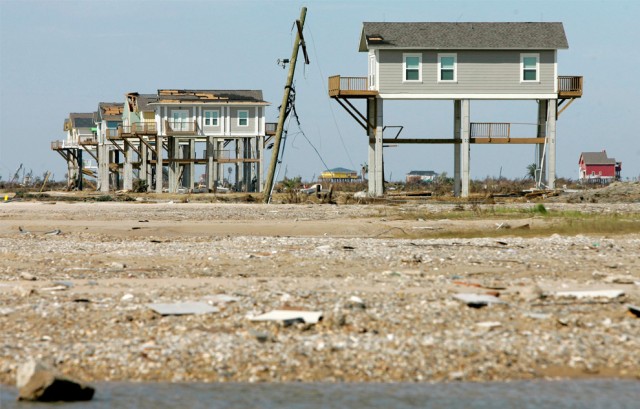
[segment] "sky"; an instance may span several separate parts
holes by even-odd
[[[296,108],[301,124],[290,123],[279,178],[300,176],[306,181],[318,176],[325,168],[344,167],[357,170],[367,161],[368,141],[363,129],[334,101],[328,97],[327,80],[330,75],[367,76],[367,55],[357,51],[363,21],[518,22],[563,22],[570,49],[558,51],[558,75],[584,75],[584,94],[557,119],[557,177],[577,179],[579,153],[604,150],[622,164],[622,178],[635,180],[640,177],[640,141],[634,130],[640,116],[640,53],[637,46],[640,39],[640,2],[635,0],[577,1],[493,1],[317,0],[301,1],[279,0],[180,0],[142,1],[0,0],[0,177],[8,181],[21,163],[37,177],[51,170],[56,180],[65,180],[66,164],[62,157],[50,149],[50,141],[66,139],[62,124],[70,112],[94,112],[100,102],[123,102],[126,92],[155,93],[159,89],[260,89],[271,106],[267,108],[267,122],[276,122],[287,73],[276,61],[290,57],[295,34],[293,26],[303,6],[308,7],[304,32],[311,65],[304,65],[300,56],[295,78]],[[385,101],[384,124],[404,126],[401,137],[452,137],[453,102],[449,101]],[[402,180],[410,170],[428,170],[453,175],[453,145],[402,145],[384,149],[385,180]],[[527,166],[534,161],[534,145],[471,145],[471,178],[499,177],[524,178]],[[537,112],[535,101],[487,102],[471,102],[471,122],[535,123]],[[535,136],[535,126],[523,125],[518,129],[522,136]]]

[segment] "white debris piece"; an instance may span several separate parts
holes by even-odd
[[[591,290],[569,291],[560,291],[555,293],[555,296],[560,297],[572,297],[580,299],[583,298],[596,298],[600,297],[605,298],[616,298],[621,296],[625,294],[623,290],[612,289],[610,290]]]
[[[485,294],[465,293],[459,293],[452,296],[470,306],[484,306],[492,304],[505,304],[505,302],[496,297],[492,295]]]
[[[176,303],[157,303],[147,304],[148,307],[159,314],[164,315],[179,315],[202,314],[219,312],[219,309],[203,302],[178,302]]]
[[[287,310],[272,310],[270,312],[256,316],[249,316],[248,318],[252,321],[295,321],[299,320],[305,323],[314,324],[318,322],[322,317],[323,313],[318,311]]]

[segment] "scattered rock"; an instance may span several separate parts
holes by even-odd
[[[26,272],[21,272],[20,274],[20,278],[24,280],[31,281],[35,281],[37,280],[36,276],[30,273]]]
[[[87,401],[92,399],[95,392],[94,388],[90,386],[62,375],[55,370],[38,361],[32,359],[27,362],[18,368],[16,383],[19,390],[19,400],[48,402],[63,401]]]
[[[520,298],[527,302],[532,302],[540,299],[544,297],[544,293],[540,287],[536,285],[528,285],[530,286],[525,286],[519,289],[518,292]]]

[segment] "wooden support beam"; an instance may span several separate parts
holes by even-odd
[[[402,138],[400,139],[384,138],[382,143],[389,144],[459,144],[461,143],[459,139],[445,138]],[[482,138],[472,137],[470,139],[470,143],[483,144],[535,144],[544,143],[545,139],[546,138]],[[368,142],[372,143],[376,140],[370,138]]]
[[[121,152],[124,154],[124,149],[119,146],[114,140],[110,140],[113,145]]]
[[[559,117],[561,113],[569,107],[575,100],[576,99],[572,99],[574,98],[570,99],[568,103],[561,108],[557,113],[556,117]],[[560,104],[557,105],[559,106],[566,100],[561,100]]]
[[[338,103],[346,110],[348,114],[352,116],[361,127],[367,131],[368,131],[367,124],[366,126],[366,121],[362,121],[357,117],[355,115],[342,101],[338,98],[335,98]]]

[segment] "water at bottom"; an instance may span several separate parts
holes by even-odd
[[[156,409],[167,408],[258,408],[265,409],[356,408],[393,409],[416,408],[594,408],[623,409],[640,407],[640,382],[631,380],[599,379],[578,381],[524,381],[501,383],[456,383],[434,384],[402,383],[265,383],[261,384],[229,383],[96,383],[96,396],[91,402],[57,403],[52,407],[77,409],[122,408]],[[41,408],[49,405],[16,401],[17,390],[8,386],[0,386],[0,409],[21,408]]]

